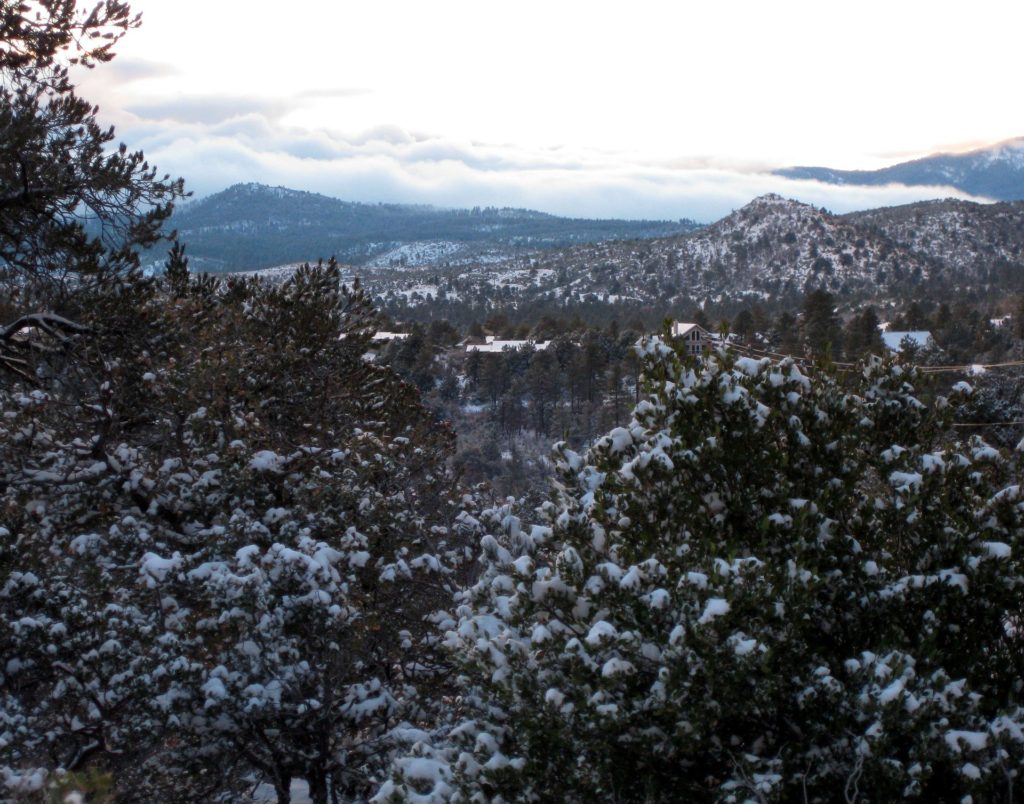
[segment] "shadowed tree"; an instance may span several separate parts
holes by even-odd
[[[77,318],[88,306],[89,288],[135,271],[139,265],[138,250],[156,244],[174,201],[183,194],[182,181],[159,177],[140,152],[131,152],[123,145],[114,148],[114,129],[99,126],[96,107],[76,94],[67,70],[75,64],[91,67],[110,60],[118,38],[140,22],[125,3],[107,0],[84,12],[74,0],[39,0],[29,3],[0,1],[0,171],[0,288],[3,292],[1,315],[10,320],[29,313],[37,316],[0,330],[0,367],[26,376],[30,370],[23,339],[13,337],[26,325],[41,332],[54,344],[76,333],[62,318]]]
[[[526,375],[526,386],[532,401],[531,410],[535,429],[545,435],[549,434],[552,410],[561,396],[561,384],[557,358],[550,350],[536,350],[530,359]]]
[[[803,304],[800,329],[805,348],[814,353],[822,353],[830,348],[836,354],[841,346],[841,329],[835,311],[835,296],[823,289],[815,289],[806,294]]]
[[[844,340],[846,356],[852,358],[859,357],[869,354],[882,355],[883,346],[880,334],[878,316],[873,306],[869,306],[851,319],[846,329]]]
[[[1024,515],[1017,460],[978,438],[949,431],[949,414],[973,394],[966,382],[927,405],[914,392],[920,377],[911,366],[871,363],[858,373],[803,372],[792,359],[775,362],[715,353],[695,364],[657,338],[643,343],[647,395],[628,422],[577,453],[563,443],[554,448],[559,473],[549,501],[524,522],[511,502],[484,514],[489,533],[481,540],[483,572],[445,628],[446,643],[463,668],[465,691],[457,703],[438,708],[442,726],[395,763],[394,775],[374,800],[549,801],[1013,801],[1024,756],[1024,714],[1020,702],[1024,647],[1019,625]]]

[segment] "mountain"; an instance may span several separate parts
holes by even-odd
[[[987,204],[946,200],[840,215],[772,194],[755,200],[716,223],[689,234],[643,241],[594,243],[543,252],[506,261],[462,266],[457,270],[381,271],[365,278],[368,287],[387,312],[400,319],[442,316],[461,321],[491,309],[531,310],[530,316],[570,313],[603,304],[618,307],[618,317],[637,314],[651,319],[708,304],[737,308],[757,302],[794,304],[811,288],[826,288],[842,299],[886,301],[898,297],[1003,294],[1024,291],[1024,202]]]
[[[177,209],[170,224],[186,244],[194,270],[223,271],[253,269],[332,256],[343,262],[358,265],[452,264],[505,258],[516,252],[603,240],[660,237],[693,230],[699,225],[691,221],[595,220],[563,218],[529,210],[505,208],[444,209],[427,206],[352,203],[313,193],[255,184],[240,184]]]
[[[794,179],[810,179],[832,184],[867,185],[901,184],[911,186],[927,185],[952,187],[975,196],[1007,201],[1024,199],[1024,137],[1003,142],[989,147],[961,154],[938,154],[872,171],[838,170],[822,167],[794,167],[777,170],[774,174]]]
[[[844,219],[869,235],[877,233],[887,238],[895,247],[910,253],[928,265],[926,272],[934,277],[982,288],[989,285],[1009,291],[1020,289],[1024,280],[1024,202],[980,204],[954,199],[946,199],[846,214]]]

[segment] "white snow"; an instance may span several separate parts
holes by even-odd
[[[253,454],[249,464],[250,468],[256,471],[263,472],[275,472],[279,471],[285,462],[285,458],[270,450],[262,450]]]
[[[628,447],[632,445],[633,440],[629,430],[621,427],[617,427],[610,431],[607,437],[611,453],[617,453],[625,451]]]
[[[979,768],[972,763],[966,763],[961,767],[961,772],[964,776],[973,780],[977,780],[981,778],[981,773]]]
[[[999,559],[1009,558],[1012,551],[1010,545],[1000,542],[983,542],[981,546],[986,552],[989,557]]]
[[[715,618],[726,614],[730,609],[729,603],[723,598],[710,598],[706,603],[704,610],[697,624],[706,624]]]
[[[620,658],[612,658],[605,662],[602,668],[602,677],[609,677],[621,674],[630,674],[635,672],[635,666],[630,662]]]
[[[903,678],[898,678],[880,692],[878,699],[880,704],[884,705],[898,698],[904,692],[905,683]]]
[[[468,344],[465,352],[500,353],[506,350],[513,351],[518,351],[530,347],[539,351],[546,350],[551,342],[549,341],[540,342],[529,340],[507,340],[489,339],[487,343],[481,344]]]
[[[919,490],[923,481],[921,473],[896,471],[891,473],[889,479],[891,484],[900,492],[911,492]]]
[[[960,753],[963,747],[975,751],[980,751],[987,747],[989,740],[989,735],[985,732],[958,730],[951,730],[946,733],[944,738],[951,751],[955,753]]]
[[[591,628],[585,640],[589,645],[599,645],[604,638],[611,638],[617,635],[617,629],[609,622],[602,620],[594,624]]]

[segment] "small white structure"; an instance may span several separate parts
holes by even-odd
[[[371,342],[376,343],[381,343],[396,340],[403,340],[409,337],[411,333],[403,333],[383,331],[378,331],[371,336]],[[338,338],[342,340],[349,336],[348,333],[341,333]]]
[[[698,355],[710,348],[712,337],[706,330],[696,323],[674,322],[671,328],[671,336],[683,339],[687,354]]]
[[[917,348],[929,348],[935,345],[930,331],[902,331],[886,330],[880,334],[886,349],[893,353],[900,353],[908,343]]]
[[[475,352],[500,353],[506,350],[517,351],[527,347],[531,347],[536,350],[545,350],[549,345],[551,341],[538,342],[530,340],[501,340],[497,339],[493,336],[486,336],[486,343],[482,344],[466,344],[466,353]]]
[[[382,342],[394,340],[404,340],[409,337],[409,333],[405,333],[382,331],[378,331],[372,336],[371,340],[374,342]]]

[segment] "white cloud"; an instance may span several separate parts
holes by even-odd
[[[201,123],[214,124],[235,118],[256,114],[272,119],[278,119],[293,109],[297,104],[290,100],[249,96],[201,95],[142,101],[128,105],[126,111],[141,119],[187,123]]]
[[[254,181],[314,191],[348,200],[427,203],[445,206],[521,206],[567,216],[715,220],[764,193],[773,192],[841,212],[959,194],[947,188],[853,187],[791,180],[761,172],[741,170],[732,165],[716,166],[707,159],[698,166],[646,161],[635,155],[575,148],[543,149],[467,142],[410,133],[393,126],[353,135],[291,128],[255,113],[216,123],[139,120],[120,129],[121,138],[140,149],[163,170],[185,177],[189,187],[199,195],[209,194],[236,182]]]
[[[564,144],[621,151],[637,149],[650,158],[692,160],[695,154],[780,165],[823,164],[838,168],[878,168],[895,152],[922,156],[938,144],[1007,139],[1022,134],[1022,118],[1010,84],[1018,71],[1019,32],[1024,24],[1024,4],[995,0],[975,0],[968,9],[950,0],[864,0],[856,5],[800,0],[683,3],[637,0],[628,7],[609,0],[521,0],[514,7],[471,0],[395,0],[385,3],[340,3],[335,0],[310,0],[287,12],[271,0],[249,0],[241,14],[236,3],[201,0],[133,0],[132,7],[144,13],[143,25],[118,43],[119,57],[173,65],[174,75],[152,75],[131,85],[135,103],[201,96],[301,100],[282,121],[299,127],[365,130],[393,123],[406,131],[436,132],[457,140],[512,143],[535,147]]]
[[[352,3],[312,0],[288,14],[270,0],[251,0],[241,14],[235,4],[193,0],[132,0],[145,22],[119,43],[117,60],[81,74],[83,96],[97,103],[129,147],[140,147],[163,170],[182,175],[198,194],[212,193],[235,181],[263,181],[358,200],[526,206],[569,215],[715,219],[764,192],[776,192],[841,211],[953,194],[948,189],[835,187],[765,175],[773,167],[814,163],[836,168],[874,168],[931,152],[936,144],[999,140],[1021,135],[1022,118],[1005,81],[1016,72],[1024,4],[977,0],[968,13],[950,0],[864,0],[858,7],[804,0],[694,4],[639,0],[628,8],[605,0],[523,0],[513,8],[470,0]]]

